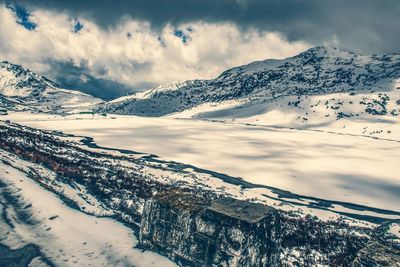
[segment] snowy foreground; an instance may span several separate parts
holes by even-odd
[[[59,266],[174,266],[176,265],[165,258],[154,253],[133,248],[138,242],[132,230],[112,219],[95,217],[70,208],[63,203],[57,196],[42,188],[23,173],[0,162],[0,215],[4,218],[12,218],[8,220],[0,220],[0,229],[1,243],[6,245],[13,250],[29,244],[34,244],[40,247],[41,253],[47,256],[39,255],[33,259],[30,266],[46,266],[50,262]]]
[[[400,140],[393,139],[389,140],[334,132],[289,129],[229,123],[161,118],[148,118],[124,116],[117,116],[105,118],[89,115],[76,115],[64,117],[51,115],[36,115],[24,113],[13,113],[3,118],[25,125],[41,129],[60,131],[73,135],[93,137],[95,143],[99,146],[130,150],[154,154],[163,158],[238,177],[255,184],[265,185],[289,191],[296,194],[363,205],[387,210],[400,211],[400,179],[398,175],[400,168],[398,161],[400,157]]]

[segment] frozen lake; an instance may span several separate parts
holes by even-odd
[[[400,163],[400,142],[364,137],[305,130],[282,129],[260,126],[164,118],[151,118],[115,116],[115,119],[78,115],[67,117],[60,117],[52,115],[36,115],[19,113],[1,117],[26,125],[37,128],[62,131],[66,133],[93,137],[95,142],[101,146],[151,153],[166,159],[180,162],[242,178],[253,183],[266,185],[287,190],[298,194],[365,205],[385,209],[400,211]]]

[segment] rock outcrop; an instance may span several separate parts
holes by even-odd
[[[28,266],[32,259],[41,255],[38,247],[34,245],[27,245],[19,249],[11,249],[8,247],[4,245],[0,244],[0,266]]]
[[[366,266],[370,267],[381,266],[394,266],[392,267],[400,266],[400,255],[399,250],[387,246],[378,242],[370,242],[366,247],[359,251],[356,258],[353,263],[352,267],[362,267]]]
[[[274,209],[260,204],[256,204],[224,197],[208,202],[191,195],[182,194],[174,192],[157,196],[145,204],[142,216],[142,221],[140,231],[140,245],[158,251],[184,266],[279,266],[280,238],[280,222],[279,213]]]

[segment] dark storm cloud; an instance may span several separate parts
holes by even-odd
[[[124,84],[104,78],[98,78],[90,74],[88,67],[83,64],[80,67],[76,66],[70,61],[65,62],[57,61],[49,61],[50,72],[45,75],[52,80],[56,81],[60,86],[64,88],[78,90],[106,100],[112,99],[129,94],[135,91],[140,91],[146,89],[152,88],[155,84],[136,84],[135,87],[130,87]]]
[[[296,40],[304,40],[316,45],[326,42],[336,45],[332,40],[337,40],[340,47],[366,53],[377,53],[400,52],[400,0],[334,0],[330,1],[320,0],[199,0],[138,0],[134,1],[120,0],[70,0],[66,1],[58,0],[22,0],[17,2],[26,6],[31,9],[42,8],[68,12],[72,17],[82,16],[93,20],[102,27],[112,27],[125,17],[149,21],[155,29],[160,28],[167,23],[176,24],[195,21],[216,22],[232,22],[244,29],[251,27],[263,31],[276,31],[281,33],[291,41]]]

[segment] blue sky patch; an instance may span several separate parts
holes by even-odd
[[[79,33],[84,27],[84,26],[78,19],[74,18],[73,21],[74,21],[73,30],[74,33]]]
[[[187,44],[191,39],[192,38],[188,35],[190,34],[185,33],[184,31],[180,30],[176,29],[178,30],[174,30],[173,34],[177,37],[181,39],[184,44]],[[190,31],[192,30],[188,31],[188,32],[192,32]]]
[[[10,3],[6,3],[6,7],[12,11],[14,11],[13,12],[17,18],[16,22],[21,25],[26,29],[30,31],[35,30],[37,26],[37,24],[29,20],[31,15],[24,7]]]

